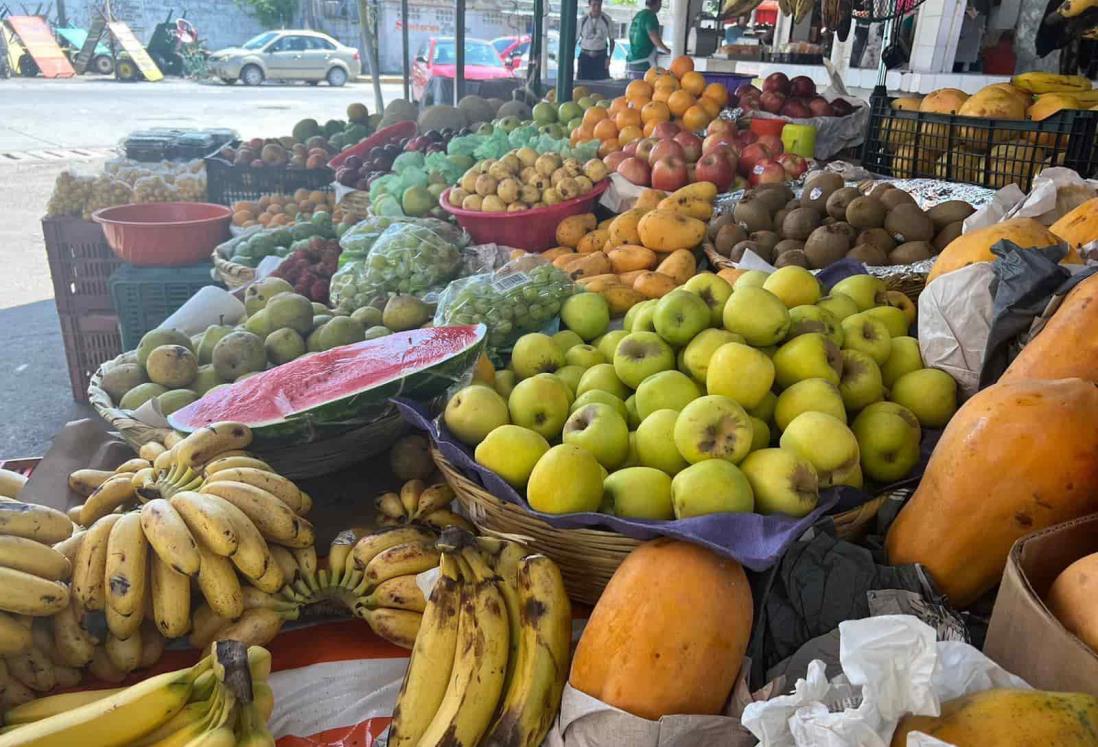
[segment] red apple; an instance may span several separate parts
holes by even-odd
[[[616,151],[608,154],[603,158],[603,162],[610,171],[616,171],[621,162],[631,157],[631,156],[624,151]]]
[[[671,139],[680,132],[679,126],[674,123],[669,121],[665,121],[660,123],[653,128],[652,137],[660,140]]]
[[[650,160],[649,157],[652,150],[659,141],[654,138],[643,138],[638,141],[633,155],[647,162]]]
[[[847,100],[841,98],[837,98],[831,102],[830,101],[835,116],[846,116],[852,113],[854,109],[853,105]]]
[[[808,106],[799,100],[787,100],[780,110],[780,115],[796,119],[804,119],[812,116],[812,113]]]
[[[736,144],[736,136],[732,136],[722,133],[707,135],[702,142],[701,151],[704,154],[709,152],[717,146],[722,145],[730,146]]]
[[[800,75],[795,77],[790,80],[790,92],[792,96],[806,98],[810,98],[816,95],[816,86],[812,79],[807,76]]]
[[[738,133],[737,133],[735,141],[741,152],[745,146],[755,142],[758,138],[758,134],[753,131],[749,130],[744,130]]]
[[[654,166],[656,162],[664,159],[673,157],[684,161],[686,160],[684,151],[681,145],[670,139],[660,140],[651,150],[648,160],[649,164]]]
[[[739,150],[733,145],[721,145],[716,146],[707,153],[703,155],[715,154],[724,158],[729,164],[734,174],[737,170],[739,161]]]
[[[748,145],[741,151],[738,168],[739,173],[745,176],[750,175],[758,162],[764,159],[769,159],[773,154],[764,146],[756,142]]]
[[[834,109],[827,100],[820,96],[817,96],[809,100],[808,106],[813,116],[824,117],[834,116]]]
[[[625,145],[621,150],[628,156],[634,156],[639,140],[635,140]]]
[[[651,184],[652,188],[670,192],[680,189],[688,183],[688,172],[684,160],[674,156],[669,156],[656,161],[651,170]]]
[[[731,185],[735,174],[735,169],[729,159],[719,151],[714,151],[706,154],[697,162],[695,172],[696,179],[700,181],[707,181],[715,184],[719,192],[726,192]]]
[[[773,160],[768,158],[764,158],[755,163],[748,177],[748,182],[753,186],[768,183],[785,183],[788,177],[782,165]]]
[[[617,165],[616,172],[632,183],[639,186],[648,186],[651,173],[651,170],[647,162],[638,157],[626,157]]]
[[[735,91],[735,96],[740,97],[752,93],[757,94],[761,94],[761,91],[753,85],[748,83],[744,83],[737,87]]]
[[[807,171],[808,165],[806,159],[797,154],[787,152],[783,152],[776,157],[775,161],[782,165],[789,179],[795,179],[801,176]]]
[[[717,118],[711,121],[707,126],[706,131],[706,135],[710,135],[720,133],[726,133],[733,136],[736,132],[736,125],[729,120]]]
[[[674,142],[680,145],[683,151],[685,160],[691,163],[696,162],[702,153],[703,140],[693,133],[684,131],[675,136]]]
[[[760,145],[766,148],[772,156],[784,152],[784,144],[778,136],[770,134],[764,134],[759,136],[755,142]]]
[[[786,103],[786,98],[784,94],[776,91],[767,91],[760,97],[760,105],[763,110],[773,114],[778,114]]]
[[[778,92],[787,97],[790,93],[790,82],[788,77],[784,73],[776,72],[767,76],[763,84],[763,92]]]
[[[757,94],[752,95],[739,98],[738,107],[747,112],[756,111],[761,109],[761,95]]]

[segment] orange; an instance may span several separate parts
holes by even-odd
[[[656,92],[662,88],[673,90],[679,89],[679,82],[675,77],[668,75],[662,75],[655,81],[654,86]]]
[[[648,82],[644,80],[632,80],[627,86],[625,92],[625,97],[630,98],[639,97],[650,98],[654,87]]]
[[[694,64],[692,59],[687,56],[683,55],[676,58],[670,65],[670,72],[676,77],[680,79],[686,74],[694,71]]]
[[[639,125],[628,125],[620,130],[618,140],[622,145],[628,144],[628,143],[641,138],[645,134]]]
[[[610,118],[607,110],[594,106],[589,108],[583,113],[582,124],[589,124],[592,128],[599,121]]]
[[[695,104],[687,109],[683,116],[684,126],[691,131],[699,131],[705,128],[713,117],[700,105]]]
[[[698,96],[702,94],[706,86],[705,79],[701,73],[695,71],[691,71],[683,75],[680,81],[681,87],[693,95]]]
[[[611,103],[608,110],[610,114],[615,114],[624,109],[628,108],[628,100],[624,97],[616,97]]]
[[[637,109],[629,109],[618,113],[614,119],[615,125],[620,129],[624,128],[631,125],[640,127],[643,123],[641,111]]]
[[[613,138],[617,138],[618,134],[618,128],[612,120],[602,120],[595,125],[592,131],[593,137],[600,140],[607,140]]]
[[[690,108],[696,104],[695,97],[683,90],[678,90],[671,93],[667,101],[668,106],[673,115],[680,117]]]
[[[674,91],[669,88],[665,87],[663,88],[657,88],[653,94],[652,101],[666,104]]]
[[[597,137],[594,133],[592,127],[587,124],[582,124],[573,130],[572,134],[580,142],[591,140]],[[604,122],[608,122],[608,120],[604,120],[598,124]]]
[[[610,138],[602,141],[597,152],[599,157],[604,157],[610,153],[616,151],[621,150],[622,145],[617,138]]]
[[[697,105],[704,109],[707,113],[710,119],[715,118],[719,113],[722,107],[716,102],[708,97],[702,96],[697,101]]]
[[[705,86],[702,96],[706,98],[713,100],[722,107],[728,104],[728,89],[723,84],[717,83],[711,83]]]
[[[671,115],[670,111],[664,102],[653,101],[645,105],[641,110],[641,117],[643,122],[656,121],[665,121],[670,119]]]
[[[642,109],[644,105],[649,104],[650,99],[646,97],[632,97],[628,99],[629,109],[638,111]]]
[[[644,81],[650,83],[654,83],[655,79],[661,75],[666,74],[666,70],[662,69],[657,66],[652,66],[645,72]]]

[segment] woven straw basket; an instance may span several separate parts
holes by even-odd
[[[212,260],[217,276],[228,289],[232,290],[246,286],[256,279],[256,269],[225,259],[218,251],[212,253]]]
[[[109,395],[102,387],[102,380],[105,373],[114,367],[126,363],[137,363],[137,352],[129,351],[101,365],[90,379],[88,390],[89,403],[103,420],[136,450],[146,443],[154,441],[162,442],[172,430],[157,428],[133,419],[131,411],[119,409]]]

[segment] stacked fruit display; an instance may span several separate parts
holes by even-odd
[[[264,212],[274,210],[279,212],[269,213],[268,227],[250,230],[219,245],[216,250],[221,257],[248,267],[256,267],[267,256],[285,256],[306,244],[309,239],[316,237],[327,239],[337,238],[337,231],[332,222],[332,215],[325,210],[315,210],[308,219],[297,220],[284,211],[284,206],[269,201]],[[290,204],[291,211],[297,207]]]
[[[269,226],[287,226],[298,222],[309,221],[316,212],[325,212],[332,216],[332,221],[339,224],[341,215],[333,193],[298,189],[291,195],[270,194],[262,196],[255,201],[238,201],[232,205],[233,215],[233,225],[244,228],[256,225]]]
[[[873,185],[868,195],[855,187],[845,186],[841,175],[819,171],[807,179],[799,199],[784,185],[765,184],[747,192],[731,211],[710,221],[709,231],[716,252],[738,262],[748,250],[777,267],[789,265],[821,269],[843,258],[855,259],[869,266],[906,265],[930,259],[936,256],[961,234],[964,219],[975,210],[969,203],[958,200],[945,201],[924,212],[909,193],[884,182]]]
[[[487,212],[516,212],[543,207],[574,199],[588,193],[609,174],[606,166],[596,158],[581,164],[577,159],[563,159],[555,153],[538,154],[533,148],[523,147],[507,153],[497,160],[487,159],[478,162],[461,177],[459,184],[448,192],[446,198],[452,206],[468,210]]]
[[[92,213],[99,209],[123,204],[174,201],[204,201],[206,197],[206,176],[203,162],[199,160],[184,162],[167,161],[157,164],[120,159],[107,162],[101,175],[80,175],[65,169],[57,177],[46,211],[48,216],[75,216],[89,220]]]
[[[957,384],[943,371],[923,368],[917,340],[907,335],[915,313],[909,300],[899,309],[879,278],[859,274],[840,281],[826,297],[814,275],[794,265],[771,273],[745,272],[733,284],[704,272],[690,286],[632,307],[620,331],[607,331],[609,309],[600,295],[587,293],[569,298],[560,312],[567,329],[553,337],[533,333],[517,340],[508,371],[496,372],[494,388],[478,383],[461,390],[448,402],[442,419],[455,437],[475,449],[475,460],[522,492],[533,509],[548,513],[603,511],[636,518],[669,519],[723,511],[806,515],[816,506],[820,489],[836,485],[863,486],[863,476],[879,484],[904,478],[918,461],[921,428],[942,428],[956,409]]]
[[[776,72],[765,77],[762,91],[750,84],[741,85],[735,92],[736,105],[745,111],[762,111],[794,119],[803,119],[813,117],[839,117],[848,115],[853,112],[853,107],[846,99],[836,98],[830,102],[822,96],[818,95],[815,83],[807,76],[796,76],[791,79],[784,73]]]
[[[326,307],[329,303],[329,290],[330,280],[338,266],[338,260],[342,250],[337,240],[314,237],[304,247],[293,250],[271,274],[271,276],[283,279],[292,284],[294,292]]]
[[[325,168],[332,155],[365,139],[372,133],[380,117],[371,117],[365,105],[360,103],[352,103],[347,108],[347,121],[329,119],[323,126],[310,117],[295,123],[291,135],[277,138],[252,138],[235,147],[225,146],[218,151],[218,157],[236,166],[311,169]]]

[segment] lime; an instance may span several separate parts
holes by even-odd
[[[595,100],[590,96],[586,96],[577,100],[577,104],[585,111],[591,107],[595,104]]]
[[[549,124],[557,121],[557,112],[552,104],[545,102],[541,102],[533,107],[532,114],[534,122],[541,124]]]
[[[583,111],[580,106],[573,102],[566,102],[561,104],[558,110],[558,119],[565,122],[582,117]]]

